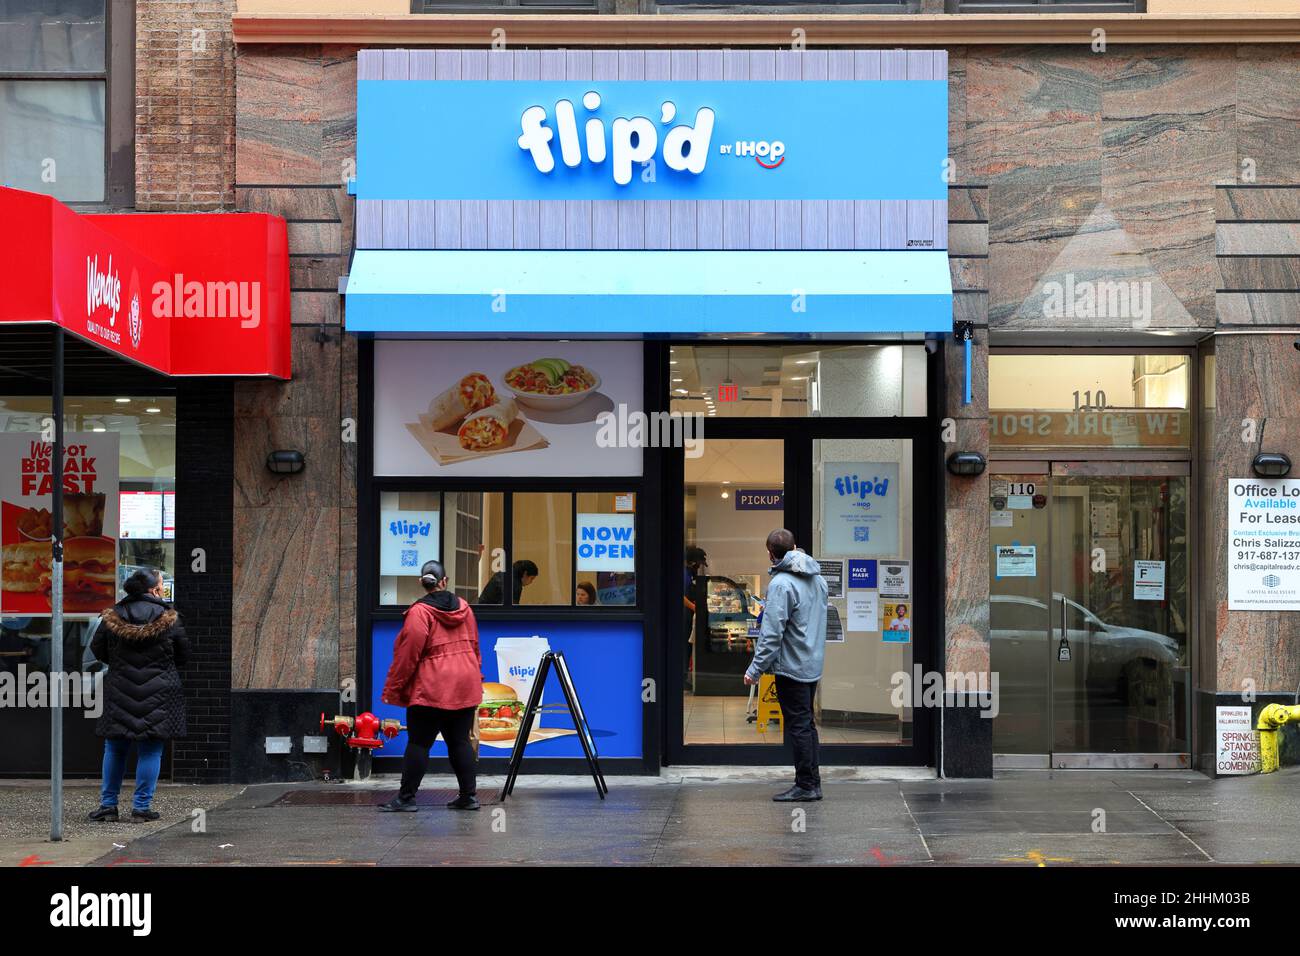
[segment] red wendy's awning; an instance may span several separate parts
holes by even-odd
[[[286,223],[280,218],[260,213],[132,214],[80,215],[50,197],[0,186],[0,315],[0,324],[51,323],[111,353],[169,375],[290,378],[290,304]]]

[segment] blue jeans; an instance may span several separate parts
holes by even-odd
[[[149,810],[160,772],[162,756],[165,744],[165,740],[152,738],[134,741],[137,747],[136,784],[133,801],[133,810]],[[126,738],[105,738],[100,806],[117,806],[119,794],[124,776],[127,755],[132,741]]]

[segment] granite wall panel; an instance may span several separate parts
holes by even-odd
[[[1300,462],[1300,412],[1295,401],[1296,380],[1300,377],[1300,358],[1293,346],[1294,334],[1280,335],[1229,335],[1217,337],[1215,346],[1216,438],[1207,481],[1211,503],[1206,546],[1215,556],[1210,586],[1215,602],[1217,646],[1217,686],[1205,676],[1202,685],[1225,693],[1238,692],[1251,685],[1260,692],[1293,692],[1300,683],[1300,617],[1293,612],[1227,611],[1227,486],[1230,478],[1252,478],[1251,459],[1260,451],[1282,452]],[[1243,442],[1243,420],[1254,422],[1256,441]]]

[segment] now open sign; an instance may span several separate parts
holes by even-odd
[[[582,571],[635,571],[635,514],[601,514],[579,513],[577,525],[577,570]]]

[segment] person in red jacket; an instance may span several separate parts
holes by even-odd
[[[421,569],[421,583],[427,593],[407,609],[402,627],[394,642],[393,658],[381,696],[383,703],[406,708],[407,740],[399,795],[379,807],[382,811],[416,812],[415,795],[426,772],[430,749],[439,733],[443,736],[459,786],[459,796],[447,805],[453,809],[479,810],[476,795],[476,756],[471,739],[477,710],[482,701],[481,655],[476,619],[468,604],[447,589],[447,573],[439,561],[427,561]]]

